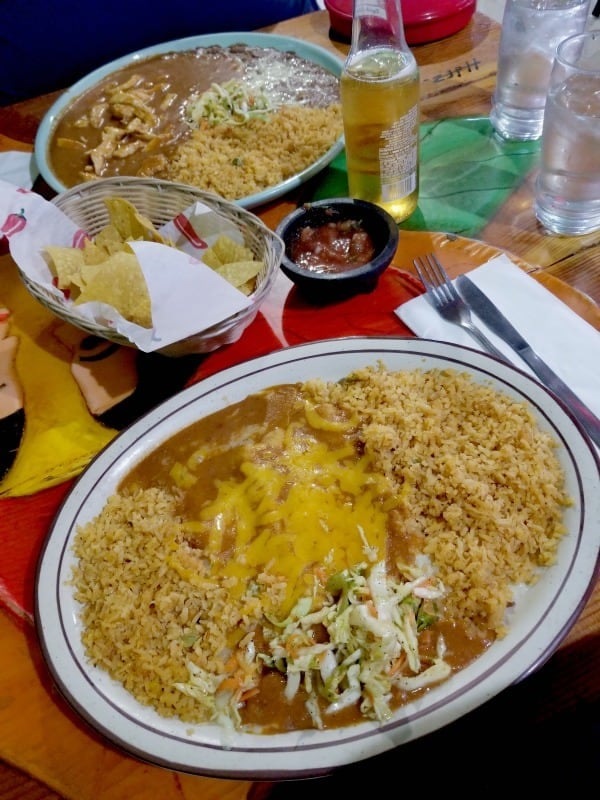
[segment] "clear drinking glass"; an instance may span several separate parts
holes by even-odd
[[[556,48],[562,39],[584,31],[588,20],[590,0],[506,0],[500,43],[496,86],[489,119],[497,133],[505,139],[534,140],[541,136],[548,83]]]
[[[546,106],[542,138],[540,171],[536,183],[534,210],[539,221],[551,232],[568,235],[579,235],[600,230],[600,30],[569,37],[559,45],[551,74]]]

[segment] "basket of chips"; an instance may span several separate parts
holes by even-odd
[[[50,270],[50,283],[46,285],[21,271],[21,276],[30,292],[55,314],[87,332],[120,344],[173,356],[209,352],[237,340],[255,317],[275,278],[283,255],[283,243],[256,215],[212,193],[168,181],[127,177],[96,180],[81,184],[55,197],[50,203],[66,217],[74,230],[58,242],[49,240],[41,253]]]

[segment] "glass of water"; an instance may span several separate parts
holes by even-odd
[[[580,235],[600,230],[600,29],[568,38],[559,45],[550,78],[542,137],[540,170],[536,183],[534,208],[537,219],[551,232],[566,235]]]
[[[534,140],[541,136],[548,83],[556,48],[561,40],[585,30],[589,13],[590,0],[506,0],[500,42],[496,88],[492,101],[490,120],[496,132],[505,139]]]

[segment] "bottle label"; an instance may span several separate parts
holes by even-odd
[[[381,133],[382,145],[379,152],[382,200],[388,201],[405,197],[416,189],[417,179],[418,139],[417,124],[418,106],[413,106],[407,114],[403,116],[388,129]]]
[[[413,174],[401,180],[390,183],[382,181],[381,188],[381,198],[383,202],[389,202],[403,198],[411,194],[416,188],[417,184],[416,173]]]

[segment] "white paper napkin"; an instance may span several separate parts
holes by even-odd
[[[151,352],[165,347],[195,334],[248,307],[252,300],[201,261],[203,251],[223,233],[241,244],[244,240],[235,223],[223,219],[203,203],[197,202],[180,213],[178,219],[185,216],[195,235],[184,236],[170,221],[162,229],[176,243],[177,249],[161,244],[140,241],[131,245],[137,251],[142,272],[150,274],[147,281],[152,307],[153,328],[147,329],[126,320],[112,307],[100,302],[84,303],[77,307],[77,313],[85,319],[112,326],[144,352]],[[62,292],[54,286],[52,273],[43,254],[47,245],[81,246],[84,232],[54,205],[35,193],[0,180],[0,238],[8,237],[11,256],[28,278],[55,296],[59,303],[69,305]]]
[[[0,179],[19,187],[30,189],[39,174],[33,154],[25,152],[13,151],[0,153]]]
[[[469,273],[469,277],[496,305],[541,357],[596,415],[600,417],[600,333],[548,290],[518,267],[505,255],[501,255]],[[421,295],[396,308],[396,315],[419,337],[456,343],[477,349],[482,348],[465,330],[444,320],[432,306],[427,296]],[[512,349],[487,328],[474,313],[474,321],[515,366],[533,375],[529,368]]]

